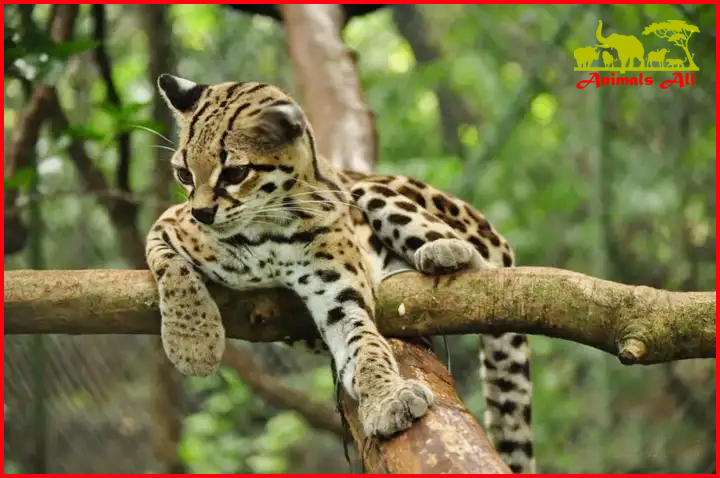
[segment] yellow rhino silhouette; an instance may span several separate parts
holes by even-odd
[[[589,69],[593,61],[598,59],[600,54],[597,50],[597,47],[588,46],[575,49],[574,54],[579,69]]]

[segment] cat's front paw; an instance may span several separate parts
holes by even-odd
[[[359,406],[359,416],[365,432],[366,436],[379,436],[386,437],[410,428],[415,421],[425,415],[434,402],[433,392],[423,383],[417,380],[398,379],[374,393],[361,398]]]
[[[162,324],[161,333],[163,347],[169,359],[181,373],[191,376],[206,376],[215,372],[221,361],[225,348],[225,332],[218,307],[210,296],[202,300],[196,296],[187,300],[166,298],[161,303]]]
[[[485,262],[473,245],[466,241],[458,239],[451,239],[443,238],[425,244],[418,249],[414,255],[414,260],[416,269],[426,274],[432,275],[436,275],[449,273],[472,267],[482,267],[481,262]]]

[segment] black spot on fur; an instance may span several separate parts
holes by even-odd
[[[350,288],[345,288],[339,293],[337,297],[337,301],[341,303],[348,302],[352,302],[356,303],[359,307],[364,308],[366,307],[365,301],[358,291],[354,289]]]
[[[341,321],[345,316],[345,315],[341,307],[337,307],[332,309],[328,312],[327,326],[331,326]]]
[[[247,164],[246,166],[251,169],[262,172],[270,172],[274,171],[277,167],[275,165],[259,164]]]
[[[414,236],[411,236],[406,239],[405,244],[410,250],[416,250],[420,248],[424,243],[424,241],[423,240],[419,238]]]
[[[398,214],[393,214],[389,215],[388,220],[391,224],[398,225],[405,225],[411,222],[411,218],[407,216]]]
[[[497,451],[502,454],[511,454],[521,446],[518,442],[511,440],[500,440],[496,446]]]
[[[394,239],[398,239],[400,237],[400,233],[398,229],[394,229],[393,232],[393,237]]]
[[[446,219],[446,223],[453,228],[459,231],[464,233],[467,232],[467,228],[461,221],[454,219]]]
[[[381,240],[377,235],[373,234],[370,238],[370,244],[373,249],[376,253],[380,253],[381,252],[383,248],[383,244]]]
[[[386,203],[384,200],[375,198],[369,201],[367,207],[369,211],[374,211],[382,208],[385,207]]]
[[[437,195],[432,198],[433,202],[437,209],[441,211],[441,212],[445,212],[446,206],[445,199],[443,196]]]
[[[260,189],[265,192],[267,193],[271,193],[276,190],[277,186],[273,183],[271,182],[269,183],[265,183]]]
[[[435,231],[429,231],[425,236],[425,238],[429,241],[434,241],[438,239],[442,238],[442,234],[439,233]]]
[[[416,190],[407,186],[403,186],[397,191],[401,194],[410,199],[418,204],[422,207],[426,207],[426,201],[422,194],[421,194]]]
[[[331,270],[320,270],[315,273],[323,282],[329,283],[337,281],[340,277],[340,275],[337,271]]]
[[[379,193],[385,197],[392,197],[397,195],[397,193],[391,189],[385,186],[381,185],[373,185],[370,189],[375,192]]]
[[[530,379],[529,362],[526,361],[521,363],[513,362],[508,369],[508,372],[512,374],[521,374],[525,377]]]
[[[344,265],[345,268],[350,272],[354,274],[357,274],[357,268],[353,265],[347,262],[345,262]]]
[[[513,260],[512,262],[512,257],[507,253],[503,253],[503,263],[505,267],[509,267],[512,266]]]
[[[306,274],[301,276],[298,278],[298,283],[303,285],[307,285],[308,284],[309,276],[310,275]]]
[[[487,246],[479,239],[476,237],[472,236],[467,240],[471,243],[472,243],[484,258],[487,259],[489,258],[489,251]]]
[[[352,195],[356,201],[360,199],[366,192],[364,189],[360,188],[359,188],[352,191]]]
[[[492,353],[493,358],[496,362],[500,362],[506,360],[509,356],[506,352],[498,350],[497,350]]]
[[[279,169],[283,172],[289,174],[293,172],[294,170],[295,169],[291,166],[287,165],[279,165]]]
[[[333,258],[334,257],[330,254],[323,252],[317,252],[315,255],[316,258],[320,258],[328,260],[332,260]]]
[[[403,201],[397,201],[396,206],[406,211],[411,212],[415,212],[417,211],[417,207],[416,205],[409,202]]]
[[[531,423],[532,415],[531,407],[526,405],[523,409],[523,415],[525,422],[530,423]]]
[[[518,389],[517,388],[516,384],[511,381],[504,379],[500,378],[502,379],[497,379],[493,381],[493,384],[499,388],[502,392],[508,392],[514,390]]]
[[[427,185],[413,178],[409,178],[407,179],[409,183],[419,189],[423,189],[427,188]]]
[[[458,207],[455,204],[451,203],[450,204],[448,208],[449,213],[453,216],[457,216],[460,212]]]
[[[527,343],[527,339],[526,336],[520,334],[516,334],[512,337],[511,341],[511,345],[516,348],[518,348]]]
[[[382,221],[378,219],[374,219],[372,222],[372,226],[375,231],[376,232],[380,232],[382,228]]]
[[[291,189],[296,185],[297,181],[295,178],[293,178],[286,180],[283,184],[283,188],[285,191],[289,191]]]

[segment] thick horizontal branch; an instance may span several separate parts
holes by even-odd
[[[683,359],[715,357],[715,292],[671,292],[640,286],[629,286],[593,278],[578,273],[552,268],[522,267],[462,272],[435,280],[418,273],[397,274],[382,283],[378,308],[378,327],[385,336],[408,337],[424,335],[511,332],[545,335],[585,344],[618,356],[624,364],[649,364]],[[142,270],[83,270],[79,271],[6,271],[4,277],[5,311],[5,334],[59,333],[64,334],[159,334],[158,296],[150,272]],[[295,340],[316,337],[315,329],[302,302],[292,293],[278,289],[245,293],[214,287],[212,292],[222,311],[228,337],[260,342]]]

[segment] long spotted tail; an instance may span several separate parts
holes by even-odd
[[[504,461],[514,473],[536,473],[533,445],[533,434],[531,424],[531,410],[532,384],[530,378],[530,351],[527,336],[513,333],[481,336],[480,369],[486,403],[484,418],[486,430],[492,443]]]

